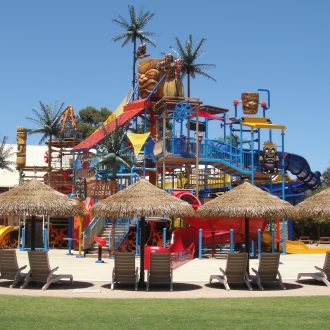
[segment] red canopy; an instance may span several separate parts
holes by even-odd
[[[200,109],[198,112],[198,116],[203,118],[212,119],[220,120],[224,120],[223,118],[209,113],[205,111]],[[193,114],[192,112],[191,116],[195,116],[194,112]]]

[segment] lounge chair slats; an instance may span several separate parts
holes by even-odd
[[[16,251],[11,249],[4,249],[0,250],[0,279],[14,280],[13,281],[9,288],[13,288],[20,282],[25,279],[26,274],[21,272],[21,271],[27,267],[26,265],[22,267],[19,268],[17,260]]]
[[[314,267],[320,272],[308,273],[299,273],[297,276],[297,282],[303,277],[310,277],[318,281],[322,281],[326,286],[330,287],[330,252],[327,252],[325,256],[325,260],[324,263],[323,268],[316,266]]]
[[[171,252],[164,252],[158,253],[152,252],[150,255],[150,263],[148,271],[147,282],[147,289],[149,292],[150,285],[159,284],[170,284],[170,291],[173,291],[173,274],[171,266]]]
[[[230,291],[229,283],[238,284],[246,284],[250,291],[252,288],[249,282],[249,277],[246,270],[247,265],[248,257],[247,253],[228,253],[227,258],[226,269],[219,268],[222,275],[211,275],[209,282],[211,284],[213,280],[217,280],[224,285],[227,291]]]
[[[48,252],[42,251],[28,251],[28,255],[30,266],[30,270],[26,277],[24,282],[21,288],[25,288],[30,282],[36,282],[45,283],[41,290],[47,290],[50,285],[59,281],[63,279],[69,279],[72,284],[73,280],[73,276],[69,274],[54,274],[54,272],[58,270],[58,267],[51,269],[49,263]]]
[[[115,252],[114,258],[115,258],[114,266],[113,270],[112,279],[111,290],[114,290],[115,283],[131,284],[135,284],[135,290],[137,290],[138,280],[138,267],[135,267],[135,252],[130,253],[124,252]]]
[[[280,273],[278,270],[280,258],[280,253],[261,253],[259,265],[258,270],[252,269],[256,275],[251,277],[255,283],[256,282],[260,290],[264,290],[262,283],[278,283],[282,289],[286,289],[282,281],[282,278]]]

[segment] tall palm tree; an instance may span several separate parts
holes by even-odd
[[[190,34],[186,42],[184,47],[180,40],[176,36],[176,41],[178,49],[178,53],[181,58],[182,62],[181,72],[183,76],[187,75],[187,93],[190,98],[190,78],[195,79],[196,75],[200,75],[212,80],[216,81],[215,79],[203,71],[203,69],[215,68],[215,64],[197,64],[195,63],[198,58],[202,52],[202,47],[206,40],[207,39],[203,38],[197,43],[195,50],[193,44],[192,35]]]
[[[136,81],[136,63],[137,59],[136,54],[136,45],[138,39],[141,43],[144,42],[148,43],[154,46],[157,46],[152,38],[154,33],[143,31],[147,24],[155,14],[148,11],[145,12],[141,9],[138,16],[136,14],[135,7],[132,5],[128,5],[129,15],[129,19],[127,20],[120,16],[112,20],[117,24],[126,31],[114,37],[113,40],[114,41],[124,40],[122,46],[123,47],[131,41],[133,44],[133,73],[132,86],[134,92]]]
[[[53,137],[59,137],[61,127],[60,124],[61,117],[64,109],[64,103],[62,103],[60,107],[57,108],[57,105],[54,106],[45,104],[40,101],[40,109],[39,113],[36,109],[31,109],[35,116],[35,118],[25,117],[30,120],[39,126],[39,127],[28,129],[28,134],[35,134],[39,133],[44,134],[39,142],[41,145],[48,138],[48,163],[49,181],[50,185],[50,179],[51,163],[52,159],[51,154],[52,149],[51,149]]]
[[[12,172],[13,170],[12,166],[15,164],[14,162],[9,160],[9,158],[13,156],[16,153],[14,152],[13,151],[13,147],[6,144],[8,138],[5,136],[4,136],[1,143],[0,148],[0,169],[8,170],[8,171]]]

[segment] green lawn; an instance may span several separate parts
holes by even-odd
[[[0,329],[90,329],[208,329],[278,329],[282,328],[291,329],[325,329],[329,327],[330,321],[330,296],[320,297],[247,298],[223,299],[123,299],[81,299],[32,297],[0,296]]]

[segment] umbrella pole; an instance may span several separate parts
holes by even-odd
[[[215,231],[213,228],[211,232],[212,238],[212,255],[211,255],[213,259],[215,256]]]
[[[246,252],[248,256],[247,265],[247,272],[249,275],[249,266],[250,250],[249,228],[249,217],[245,216],[245,252]]]
[[[139,288],[144,287],[145,282],[144,275],[144,255],[145,237],[145,217],[143,216],[141,216],[140,221],[140,228],[141,232],[140,237],[140,269]]]
[[[31,251],[35,251],[35,225],[36,217],[33,215],[31,218],[31,247],[30,245]]]

